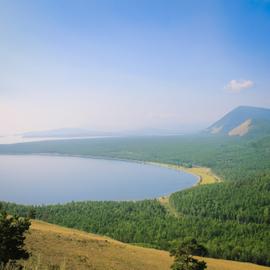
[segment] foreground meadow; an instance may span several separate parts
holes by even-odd
[[[104,269],[127,270],[139,270],[143,269],[150,270],[169,270],[173,259],[170,257],[168,252],[126,244],[109,238],[87,233],[80,231],[46,223],[39,221],[32,221],[31,229],[27,236],[26,243],[28,249],[32,252],[32,256],[30,260],[24,263],[25,269],[94,269],[99,270]],[[270,268],[253,264],[224,260],[205,258],[209,270],[265,270]]]

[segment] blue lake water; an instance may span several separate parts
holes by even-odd
[[[49,204],[83,200],[136,200],[154,198],[174,192],[191,186],[195,184],[198,179],[194,176],[183,172],[145,164],[132,162],[74,157],[26,155],[0,155],[0,200],[26,204]]]

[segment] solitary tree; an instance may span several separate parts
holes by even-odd
[[[28,210],[27,217],[30,219],[35,219],[36,217],[36,211],[34,207],[32,207]]]
[[[29,253],[24,248],[25,232],[29,230],[30,225],[30,221],[28,219],[10,216],[4,211],[0,211],[0,265],[2,264],[4,266],[8,263],[15,264],[16,260],[23,259],[29,259]]]
[[[171,251],[171,256],[175,257],[173,265],[171,267],[172,270],[203,270],[207,268],[207,266],[205,262],[194,258],[193,256],[196,255],[200,256],[204,256],[208,253],[205,247],[197,243],[198,242],[194,239],[190,239],[181,243],[179,246]]]

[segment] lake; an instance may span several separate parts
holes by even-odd
[[[26,204],[50,204],[61,203],[71,201],[94,200],[139,200],[159,197],[194,185],[198,181],[195,176],[179,171],[141,163],[112,160],[61,156],[31,155],[0,155],[0,200]]]

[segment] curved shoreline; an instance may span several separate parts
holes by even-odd
[[[152,165],[184,172],[192,175],[196,177],[198,182],[194,185],[200,185],[217,183],[222,181],[221,178],[214,174],[211,169],[206,167],[196,166],[189,168],[182,166],[169,163],[150,161],[130,159],[120,158],[116,158],[108,156],[103,156],[72,154],[59,153],[55,152],[56,153],[20,153],[16,154],[12,153],[0,154],[1,155],[30,155],[45,156],[68,157],[86,158],[95,159],[112,160],[116,161],[129,162],[135,163]]]
[[[189,168],[178,165],[171,164],[167,163],[155,162],[147,162],[145,163],[149,164],[166,168],[171,169],[172,169],[184,172],[194,175],[198,180],[195,186],[200,185],[210,184],[217,183],[222,181],[218,176],[213,173],[211,169],[206,167],[202,167],[198,166]]]
[[[61,157],[69,157],[89,159],[97,159],[110,161],[114,161],[134,163],[145,165],[158,166],[167,169],[174,170],[186,173],[192,175],[197,178],[197,182],[189,187],[184,188],[179,190],[172,191],[171,193],[162,195],[158,197],[148,198],[151,199],[158,199],[163,205],[163,200],[165,204],[172,193],[180,191],[200,185],[217,183],[221,181],[211,170],[210,168],[195,166],[197,167],[188,168],[181,166],[173,164],[160,162],[149,161],[129,159],[117,158],[106,156],[81,155],[72,154],[58,153],[33,153],[3,154],[0,155],[28,156],[38,156]]]
[[[193,187],[195,187],[201,185],[213,184],[216,183],[221,182],[221,179],[213,173],[211,169],[206,167],[202,167],[196,166],[198,167],[187,168],[182,166],[164,163],[155,162],[151,162],[147,164],[151,164],[155,166],[160,166],[166,168],[172,169],[191,174],[196,177],[197,177],[198,181],[197,182]],[[160,204],[164,206],[165,208],[169,213],[177,218],[181,218],[181,214],[171,205],[170,200],[170,199],[172,193],[165,196],[161,196],[157,198]],[[180,192],[179,189],[178,191],[174,191],[176,192]]]

